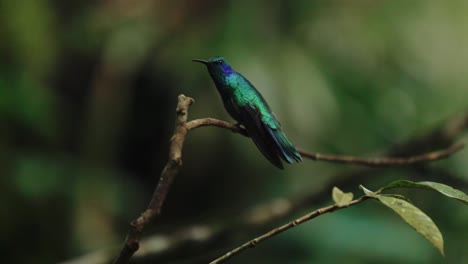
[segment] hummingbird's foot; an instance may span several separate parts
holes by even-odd
[[[242,127],[243,126],[239,123],[237,123],[233,125],[239,130],[242,130],[246,128]]]
[[[246,136],[248,136],[247,130],[245,128],[242,124],[238,123],[234,124],[234,125],[237,129],[239,131],[233,131],[234,133],[238,133],[242,134]]]

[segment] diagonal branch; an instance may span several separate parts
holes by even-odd
[[[288,223],[274,229],[260,236],[255,238],[232,250],[220,257],[209,263],[211,264],[218,264],[223,262],[249,248],[255,247],[255,246],[263,241],[294,227],[312,219],[324,214],[333,212],[337,210],[347,208],[358,204],[372,197],[366,195],[354,200],[353,200],[346,204],[341,206],[336,204],[325,207],[319,209],[309,213]]]
[[[114,264],[119,264],[128,263],[130,259],[139,247],[139,243],[143,229],[149,223],[158,215],[160,214],[162,206],[172,183],[182,164],[182,150],[185,137],[188,131],[186,124],[188,113],[188,107],[195,101],[191,98],[183,95],[179,95],[178,100],[178,104],[176,110],[177,115],[175,131],[170,141],[169,154],[168,160],[162,172],[158,183],[153,193],[152,198],[146,210],[136,219],[130,223],[130,229],[127,235],[126,240],[117,258],[115,259]]]

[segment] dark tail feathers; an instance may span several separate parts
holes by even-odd
[[[267,128],[268,131],[274,141],[275,142],[278,149],[279,155],[280,155],[282,159],[289,163],[298,162],[302,162],[302,158],[300,154],[296,149],[292,143],[288,140],[286,136],[281,130],[282,129],[275,129]]]

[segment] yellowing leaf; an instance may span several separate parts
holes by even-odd
[[[345,193],[338,188],[336,187],[334,187],[332,191],[332,197],[335,203],[339,206],[344,206],[353,200],[353,193],[349,192],[350,193]]]

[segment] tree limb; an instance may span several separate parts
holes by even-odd
[[[188,131],[186,124],[188,113],[188,107],[195,101],[191,98],[183,95],[179,95],[176,111],[177,115],[175,131],[170,141],[169,154],[168,160],[162,172],[158,183],[153,193],[152,198],[146,210],[136,219],[130,223],[130,229],[127,235],[126,240],[118,256],[113,263],[120,264],[128,263],[133,254],[139,249],[139,243],[143,229],[149,223],[158,215],[160,214],[162,206],[172,183],[182,164],[182,150],[185,137]]]

